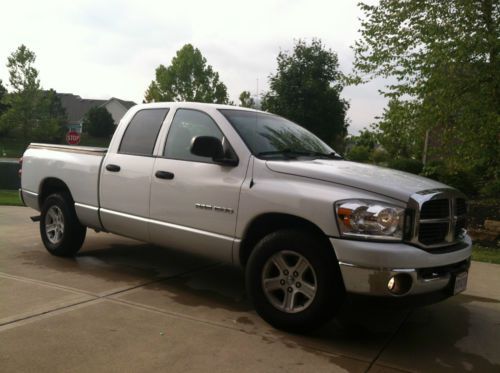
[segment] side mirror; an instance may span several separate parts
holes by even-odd
[[[218,138],[209,136],[198,136],[193,139],[190,150],[192,154],[203,157],[207,157],[211,158],[216,163],[223,165],[231,166],[235,166],[239,163],[237,159],[230,158],[226,158],[222,142]]]

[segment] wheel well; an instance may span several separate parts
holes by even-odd
[[[49,195],[60,192],[64,192],[68,194],[71,199],[72,204],[74,202],[70,191],[68,187],[62,180],[55,178],[46,178],[42,183],[40,187],[40,191],[39,193],[38,200],[40,208],[42,207],[44,201]]]
[[[332,246],[323,231],[315,224],[305,219],[293,215],[278,213],[270,213],[259,216],[252,221],[244,233],[240,248],[239,255],[240,265],[245,266],[255,245],[265,236],[280,229],[295,229],[308,231],[318,235],[318,237],[323,237],[327,244]]]

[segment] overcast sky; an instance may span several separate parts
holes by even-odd
[[[261,93],[266,91],[268,76],[276,71],[276,56],[280,50],[292,50],[294,39],[302,38],[309,41],[314,37],[321,38],[325,45],[338,53],[342,72],[350,72],[354,53],[350,48],[358,35],[360,13],[355,0],[311,0],[193,1],[189,0],[173,1],[92,0],[30,1],[3,1],[0,16],[0,79],[8,84],[7,58],[20,44],[24,44],[37,54],[36,66],[40,72],[42,86],[56,91],[76,94],[86,98],[108,98],[112,96],[140,103],[149,84],[154,77],[155,68],[160,64],[168,65],[177,50],[187,43],[191,43],[200,50],[228,87],[230,98],[236,102],[240,92],[244,90]],[[375,116],[380,115],[387,101],[377,93],[384,83],[378,80],[365,85],[345,88],[343,95],[351,104],[348,116],[352,122],[348,132],[354,133],[373,122]]]

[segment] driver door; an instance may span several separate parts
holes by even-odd
[[[232,246],[234,239],[240,189],[245,177],[247,164],[240,164],[236,166],[224,166],[217,164],[210,158],[197,156],[190,152],[193,139],[198,136],[213,136],[225,141],[223,134],[216,123],[206,112],[183,108],[177,110],[170,126],[162,156],[157,158],[153,167],[151,187],[150,217],[150,229],[151,240],[155,243],[194,252],[229,262],[232,260]]]

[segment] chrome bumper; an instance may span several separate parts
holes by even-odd
[[[468,270],[471,253],[471,243],[470,238],[466,237],[463,248],[452,252],[438,254],[434,254],[415,247],[401,243],[389,244],[344,240],[329,238],[337,256],[346,291],[355,294],[384,297],[403,297],[431,293],[449,288],[451,288],[454,274]],[[411,287],[403,294],[397,295],[390,291],[388,284],[391,277],[402,274],[411,278]]]
[[[451,270],[442,272],[438,271],[432,274],[433,268],[425,269],[382,269],[366,268],[347,263],[341,262],[339,263],[345,286],[347,291],[351,293],[375,296],[406,296],[430,293],[442,290],[451,285],[453,271]],[[411,286],[408,291],[401,295],[394,294],[389,290],[388,285],[390,278],[399,274],[405,274],[411,277]],[[464,265],[462,270],[467,270],[469,265]],[[423,272],[428,272],[427,276],[423,276]]]

